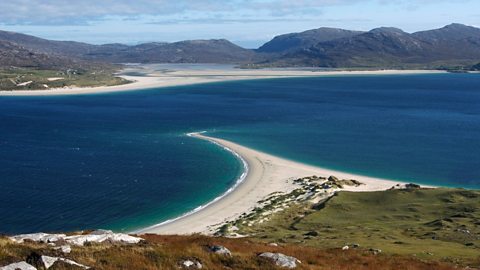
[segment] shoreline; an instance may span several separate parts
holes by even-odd
[[[154,89],[166,87],[181,86],[207,83],[262,79],[287,78],[313,77],[355,75],[403,75],[426,74],[437,74],[446,73],[445,71],[435,70],[391,70],[359,71],[321,71],[282,69],[269,69],[251,70],[237,69],[213,70],[205,68],[201,70],[177,69],[169,69],[161,71],[155,69],[156,65],[141,65],[126,68],[117,76],[132,82],[125,84],[113,86],[89,87],[75,87],[57,88],[37,90],[0,90],[0,96],[43,96],[66,95],[96,94],[143,90]],[[145,75],[137,76],[126,75],[129,73],[141,73]]]
[[[234,220],[244,213],[248,212],[257,206],[259,202],[275,192],[288,193],[299,187],[293,183],[296,179],[315,175],[325,177],[334,176],[340,179],[355,179],[365,184],[357,187],[345,187],[344,190],[358,192],[386,190],[398,184],[406,184],[405,182],[383,179],[352,174],[309,165],[285,159],[255,150],[226,140],[203,135],[204,132],[187,133],[187,136],[208,141],[217,145],[237,156],[244,164],[245,171],[231,188],[217,198],[178,217],[132,232],[136,234],[174,234],[185,235],[197,233],[210,235],[214,233],[214,229],[228,221]]]

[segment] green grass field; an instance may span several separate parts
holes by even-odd
[[[236,222],[240,234],[248,234],[269,242],[298,243],[304,245],[323,248],[337,248],[358,243],[360,249],[381,249],[383,253],[409,255],[422,259],[447,261],[457,264],[480,267],[480,192],[455,189],[413,189],[411,190],[393,190],[377,192],[339,192],[325,203],[314,205],[305,203],[297,204],[281,212],[273,214],[268,221],[241,226],[242,222]]]

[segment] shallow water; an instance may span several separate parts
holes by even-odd
[[[431,75],[337,76],[330,77],[244,81],[175,87],[152,90],[90,95],[27,97],[0,97],[0,216],[0,233],[16,233],[42,231],[66,231],[90,228],[109,228],[117,230],[129,230],[150,225],[177,216],[211,200],[227,190],[241,174],[242,164],[230,153],[208,142],[185,136],[187,132],[208,130],[210,135],[225,138],[261,150],[295,160],[339,170],[386,178],[430,184],[479,188],[480,182],[480,74],[436,74]]]

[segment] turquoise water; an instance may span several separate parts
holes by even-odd
[[[0,217],[0,233],[18,233],[42,231],[65,231],[93,228],[110,228],[121,232],[155,224],[192,210],[222,194],[233,184],[242,172],[242,164],[230,153],[210,143],[185,136],[187,132],[207,130],[210,135],[224,138],[261,150],[295,160],[339,170],[386,178],[429,184],[478,188],[480,183],[480,74],[438,74],[434,75],[354,76],[261,80],[219,83],[107,94],[39,97],[0,97]]]

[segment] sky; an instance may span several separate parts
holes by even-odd
[[[0,0],[0,29],[18,32],[56,40],[72,40],[96,44],[115,43],[136,44],[146,42],[170,42],[193,39],[225,38],[243,47],[256,48],[277,35],[322,27],[334,27],[355,30],[368,30],[382,26],[397,27],[409,32],[438,28],[454,22],[480,27],[480,0],[81,0],[77,1],[63,0]]]

